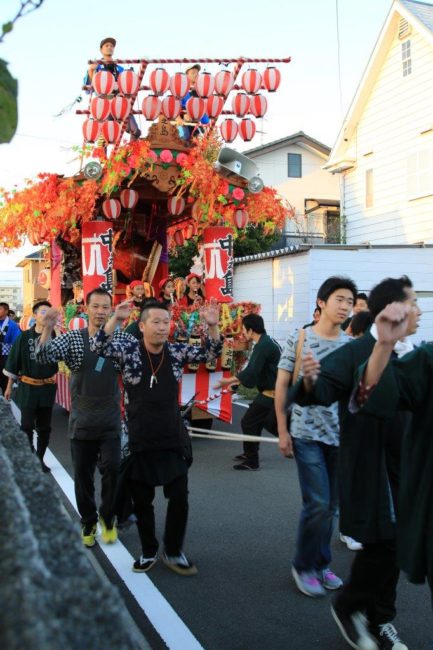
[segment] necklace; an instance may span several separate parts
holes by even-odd
[[[149,362],[150,367],[152,372],[150,380],[150,388],[152,388],[154,383],[158,383],[157,378],[157,373],[161,367],[164,360],[164,349],[163,347],[161,360],[156,368],[154,368],[149,352],[146,346],[144,346],[146,350],[147,355]]]

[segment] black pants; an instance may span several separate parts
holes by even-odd
[[[95,498],[94,473],[97,465],[101,474],[101,504],[99,512],[109,528],[114,520],[114,499],[120,460],[120,438],[92,440],[71,439],[71,450],[74,469],[74,482],[76,501],[82,525],[94,525],[98,520]]]
[[[4,375],[3,370],[5,366],[7,358],[7,355],[0,355],[0,387],[4,396],[4,392],[5,393],[9,378],[8,376]]]
[[[167,554],[171,556],[178,556],[182,550],[188,515],[188,476],[185,474],[178,477],[171,482],[163,486],[164,495],[168,500],[164,537],[164,547]],[[148,485],[143,482],[130,480],[130,488],[134,506],[134,512],[137,518],[137,526],[142,546],[143,557],[152,557],[158,552],[158,541],[155,535],[155,520],[153,502],[155,494],[155,487]]]
[[[275,425],[276,421],[274,403],[269,406],[264,406],[255,402],[252,402],[241,421],[242,432],[246,435],[260,436],[264,427],[275,435]],[[258,463],[259,459],[259,443],[244,441],[243,446],[244,452],[248,459]]]
[[[25,407],[21,409],[21,429],[28,437],[31,450],[34,451],[33,440],[33,433],[35,429],[37,433],[37,445],[36,452],[41,462],[43,458],[49,443],[51,429],[52,407],[37,407],[35,408]]]
[[[364,544],[364,548],[357,553],[352,565],[349,579],[344,585],[336,599],[336,604],[349,615],[355,611],[364,611],[371,625],[378,625],[392,621],[396,614],[395,602],[396,598],[396,590],[399,577],[399,571],[396,560],[396,545],[394,539],[370,544]]]

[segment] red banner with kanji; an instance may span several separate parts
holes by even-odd
[[[217,226],[205,228],[203,232],[204,266],[205,264],[205,280],[206,300],[213,298],[218,302],[226,303],[233,301],[233,231],[231,228]]]
[[[106,289],[109,293],[113,293],[113,251],[112,247],[113,239],[113,230],[112,223],[107,221],[91,221],[82,224],[82,259],[83,281],[84,297],[94,289],[99,288]]]

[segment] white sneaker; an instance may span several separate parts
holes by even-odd
[[[363,545],[359,542],[348,536],[346,536],[341,533],[340,534],[340,541],[346,544],[347,548],[350,550],[354,551],[358,551],[363,549]]]

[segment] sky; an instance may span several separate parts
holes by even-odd
[[[81,127],[84,118],[75,114],[75,108],[86,107],[86,95],[80,90],[88,59],[98,57],[100,39],[111,35],[117,39],[116,57],[121,58],[233,58],[239,56],[257,58],[292,57],[292,63],[278,66],[283,76],[278,92],[268,96],[269,108],[262,130],[248,146],[256,146],[287,136],[301,130],[324,144],[333,145],[392,3],[388,0],[288,0],[284,3],[279,0],[219,0],[217,4],[191,0],[187,3],[166,0],[162,3],[143,0],[131,0],[127,2],[70,0],[45,0],[40,8],[19,20],[0,46],[0,57],[9,63],[9,70],[19,83],[19,120],[17,132],[11,143],[0,145],[0,188],[22,187],[25,179],[36,177],[39,172],[63,173],[69,176],[78,171],[79,163],[72,146],[82,144]],[[14,269],[16,262],[33,249],[29,246],[11,255],[0,255],[0,284],[20,282],[20,271]],[[18,0],[3,0],[0,5],[0,20],[2,25],[15,15],[20,5]],[[83,101],[61,117],[53,117],[63,108],[71,104],[81,93]],[[233,145],[240,150],[247,148],[238,138]],[[182,68],[178,65],[166,67],[172,73]],[[208,66],[209,72],[217,72],[217,66]],[[146,132],[145,119],[140,124]]]

